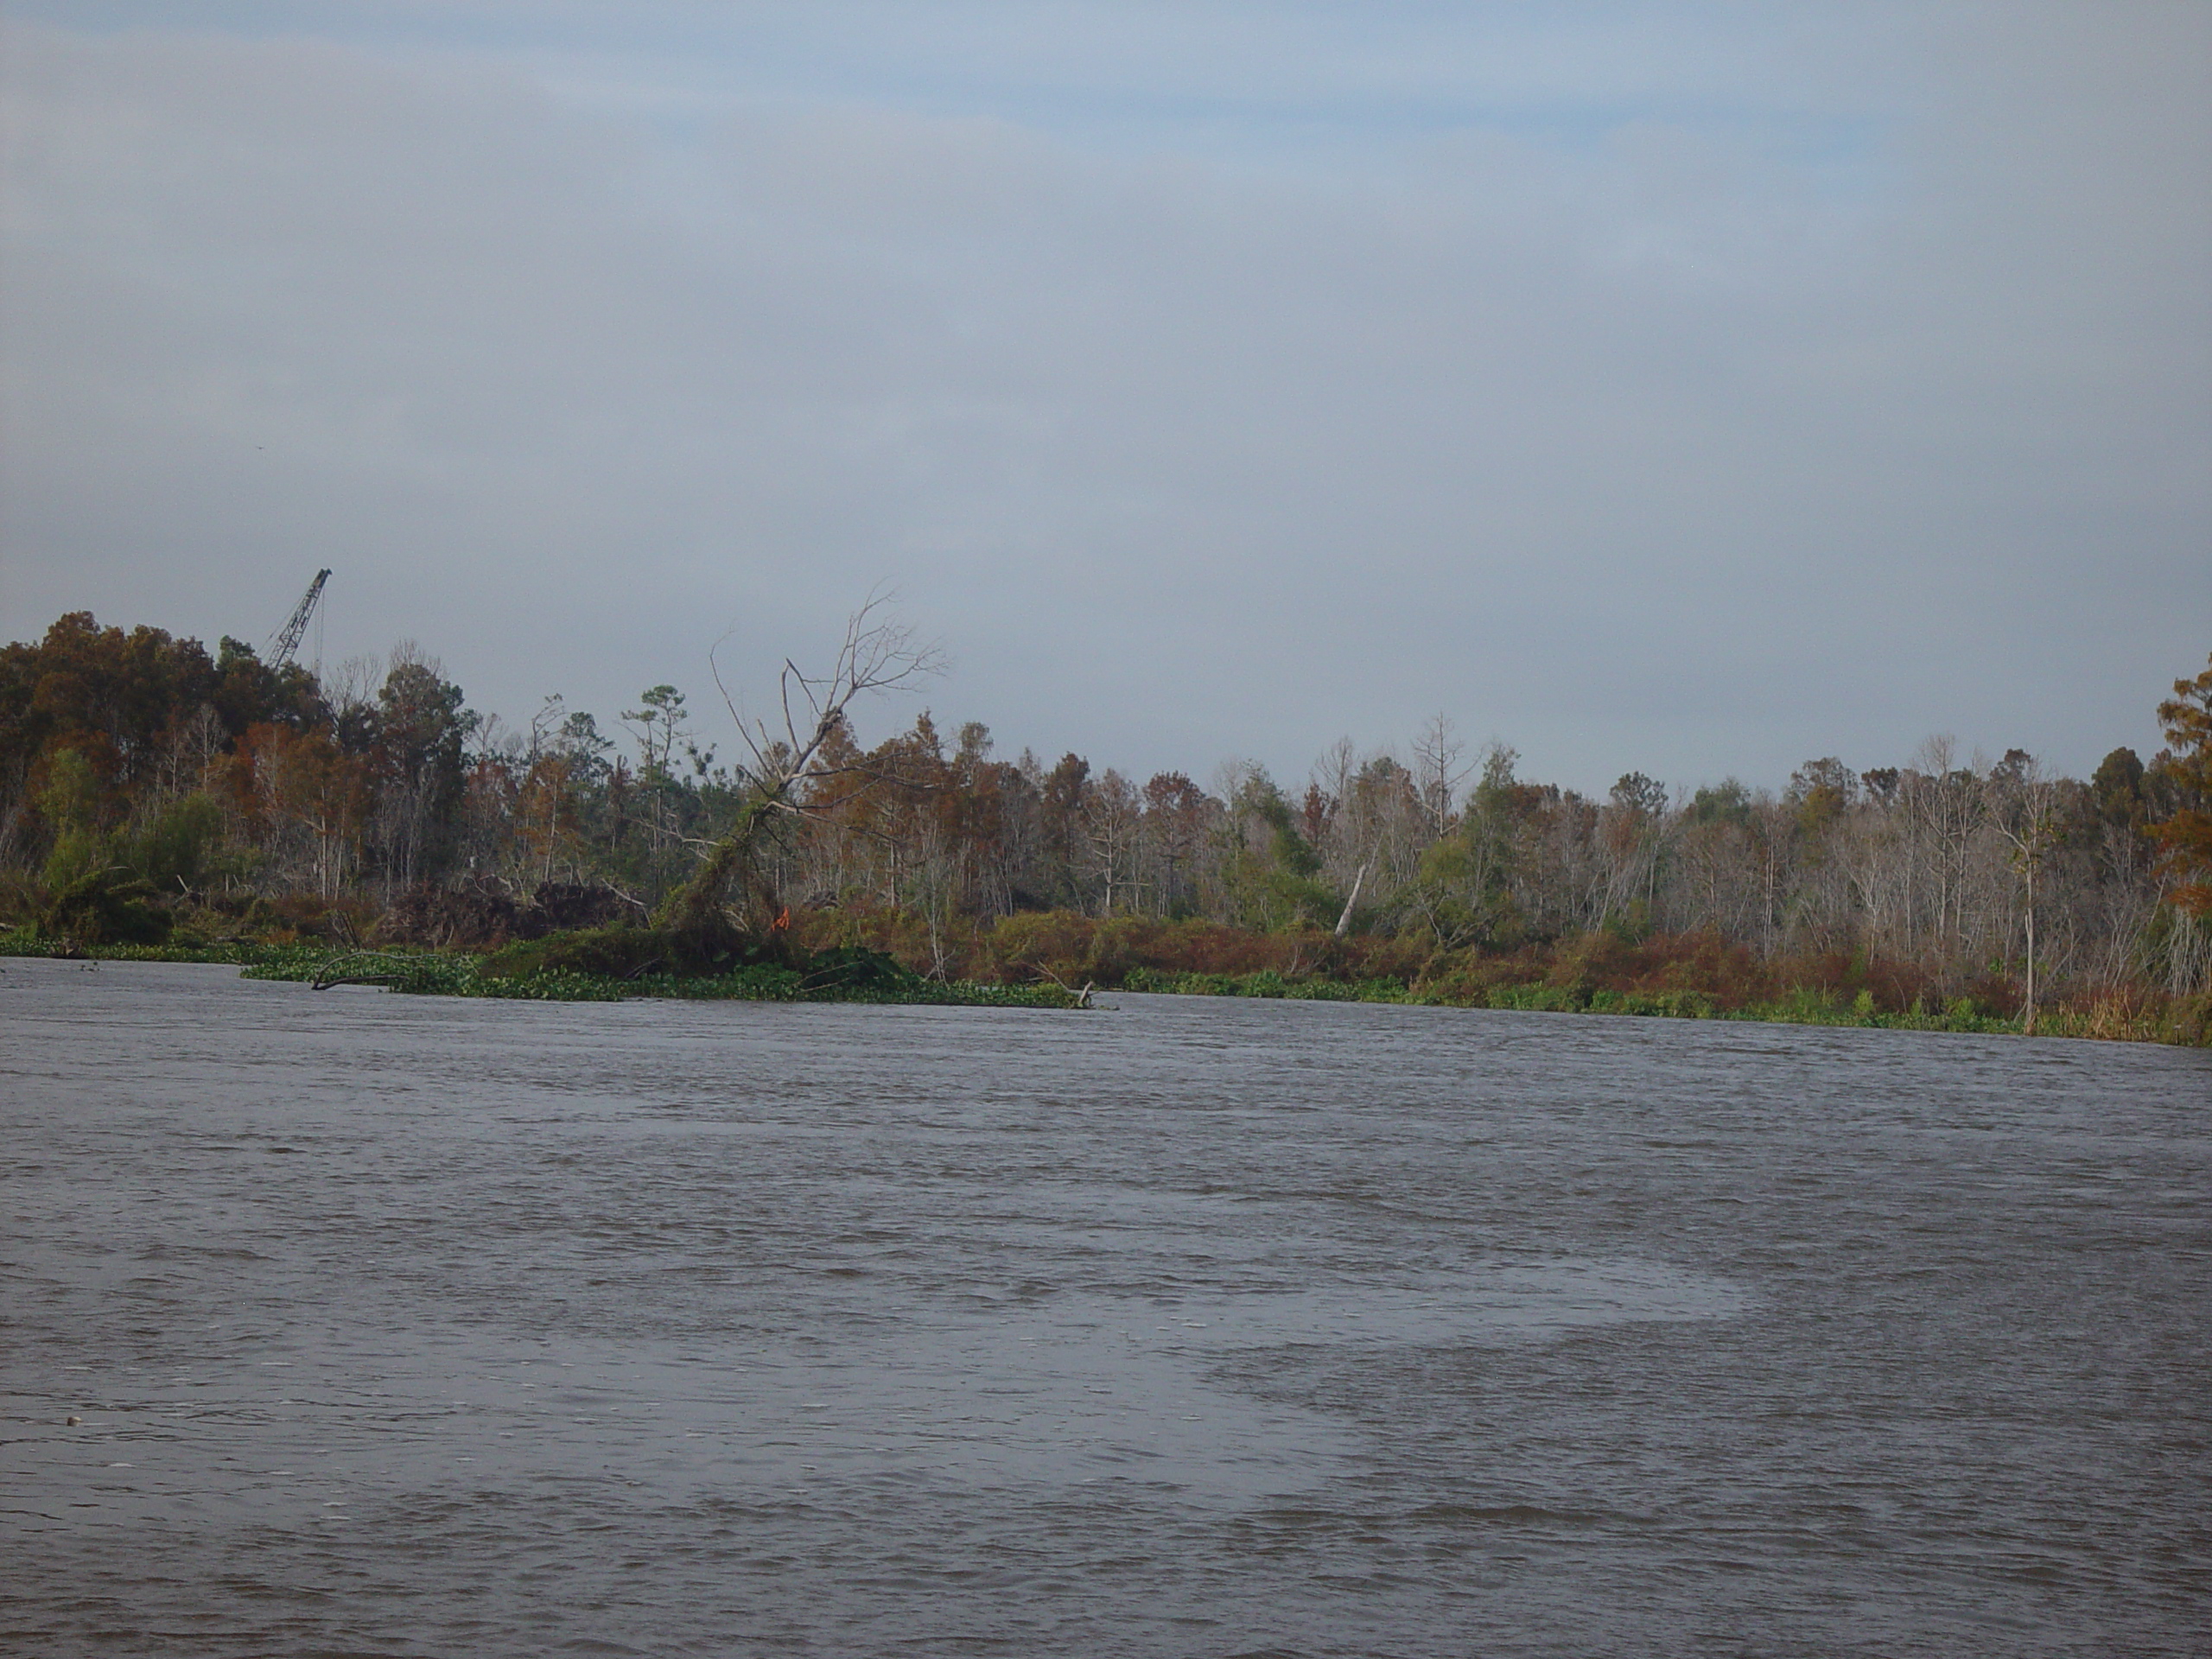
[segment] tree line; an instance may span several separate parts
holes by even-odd
[[[1630,772],[1600,798],[1528,778],[1511,747],[1468,746],[1440,716],[1403,751],[1336,745],[1295,783],[1248,762],[1139,779],[1075,754],[1001,756],[982,723],[942,731],[928,712],[871,747],[851,722],[853,684],[841,681],[781,728],[748,728],[741,756],[719,753],[674,685],[650,687],[610,726],[552,697],[522,726],[479,715],[436,661],[410,647],[325,678],[226,637],[215,650],[147,626],[124,631],[77,612],[0,652],[0,906],[16,923],[128,931],[219,918],[483,944],[532,912],[651,916],[685,893],[746,913],[749,926],[859,929],[937,975],[975,967],[979,940],[1011,918],[1139,918],[1311,942],[1311,960],[1423,962],[1541,956],[1586,938],[1716,941],[1751,963],[1836,962],[1892,994],[2050,999],[2127,988],[2201,995],[2212,975],[2212,666],[2159,709],[2169,747],[2148,760],[2117,747],[2085,779],[2057,776],[2020,749],[1990,761],[1934,738],[1900,764],[1856,770],[1834,756],[1808,760],[1777,790],[1730,780],[1685,790]],[[875,631],[848,640],[898,646],[905,636]],[[701,886],[721,848],[727,879]],[[893,653],[899,677],[927,664]]]

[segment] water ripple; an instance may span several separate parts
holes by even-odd
[[[0,1072],[0,1439],[7,1465],[0,1644],[38,1652],[1422,1654],[2199,1654],[2211,1647],[2212,1056],[2113,1046],[1497,1014],[1127,997],[1089,1017],[988,1010],[448,1002],[241,982],[219,969],[11,963]]]

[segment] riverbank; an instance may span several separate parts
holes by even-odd
[[[1126,976],[1123,988],[1175,995],[1388,1003],[1949,1033],[1993,1035],[2028,1035],[2024,1018],[1991,1012],[1965,996],[1932,1006],[1921,1001],[1902,1010],[1880,1008],[1868,991],[1848,996],[1814,987],[1732,1007],[1723,1007],[1711,994],[1695,990],[1626,991],[1538,982],[1496,985],[1457,999],[1435,988],[1389,978],[1348,982],[1314,979],[1290,982],[1270,971],[1243,976],[1156,973],[1137,969]],[[2034,1036],[2159,1042],[2186,1046],[2205,1046],[2202,1025],[2183,1026],[2164,1006],[2143,1007],[2116,997],[2088,1007],[2037,1011]]]
[[[1084,994],[1058,987],[928,980],[872,951],[836,952],[798,968],[756,963],[715,975],[683,976],[663,972],[620,976],[549,968],[518,973],[486,972],[491,957],[471,953],[424,950],[364,950],[317,944],[220,941],[200,944],[67,945],[19,931],[0,933],[0,957],[237,965],[246,978],[309,983],[321,989],[340,984],[374,984],[402,994],[547,1001],[617,1001],[635,999],[893,1004],[1065,1009],[1083,1004]]]
[[[246,977],[316,984],[376,984],[404,994],[550,1001],[613,1001],[634,999],[842,1002],[1065,1009],[1086,1004],[1083,986],[1171,995],[1414,1005],[1996,1035],[2029,1035],[2025,1018],[1967,996],[1917,997],[1904,1007],[1885,1007],[1872,990],[1808,984],[1734,1000],[1700,988],[1609,986],[1583,976],[1519,979],[1452,972],[1422,975],[1188,971],[1071,959],[1059,969],[1029,967],[1030,981],[930,978],[879,950],[851,945],[819,951],[802,967],[758,963],[706,976],[655,971],[619,976],[549,966],[504,971],[499,955],[417,948],[365,950],[320,942],[233,940],[80,947],[16,930],[0,933],[0,957],[224,963],[239,967]],[[2212,1043],[2205,1001],[2114,992],[2039,1008],[2032,1035],[2201,1046]]]

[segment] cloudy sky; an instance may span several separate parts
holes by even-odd
[[[416,639],[484,709],[520,721],[552,691],[607,720],[660,680],[711,702],[709,648],[757,696],[781,653],[817,658],[856,599],[882,582],[954,663],[927,697],[942,721],[985,719],[1001,741],[1146,773],[1249,756],[1295,779],[1331,741],[1402,745],[1432,713],[1522,750],[1525,772],[1598,791],[1632,766],[1682,785],[1735,774],[1774,785],[1811,755],[1893,765],[1936,731],[1993,754],[2017,744],[2078,772],[2117,743],[2155,747],[2154,702],[2212,650],[2212,6],[2108,0],[2069,5],[891,3],[512,0],[0,4],[0,636],[34,638],[61,611],[262,640],[327,564],[325,663]]]

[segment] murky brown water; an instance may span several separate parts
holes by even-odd
[[[238,981],[226,969],[10,962],[0,975],[0,1647],[53,1654],[2099,1655],[2212,1650],[2212,1055],[2142,1047],[1564,1016],[1125,997],[1097,1014],[742,1005],[547,1006],[424,1000]]]

